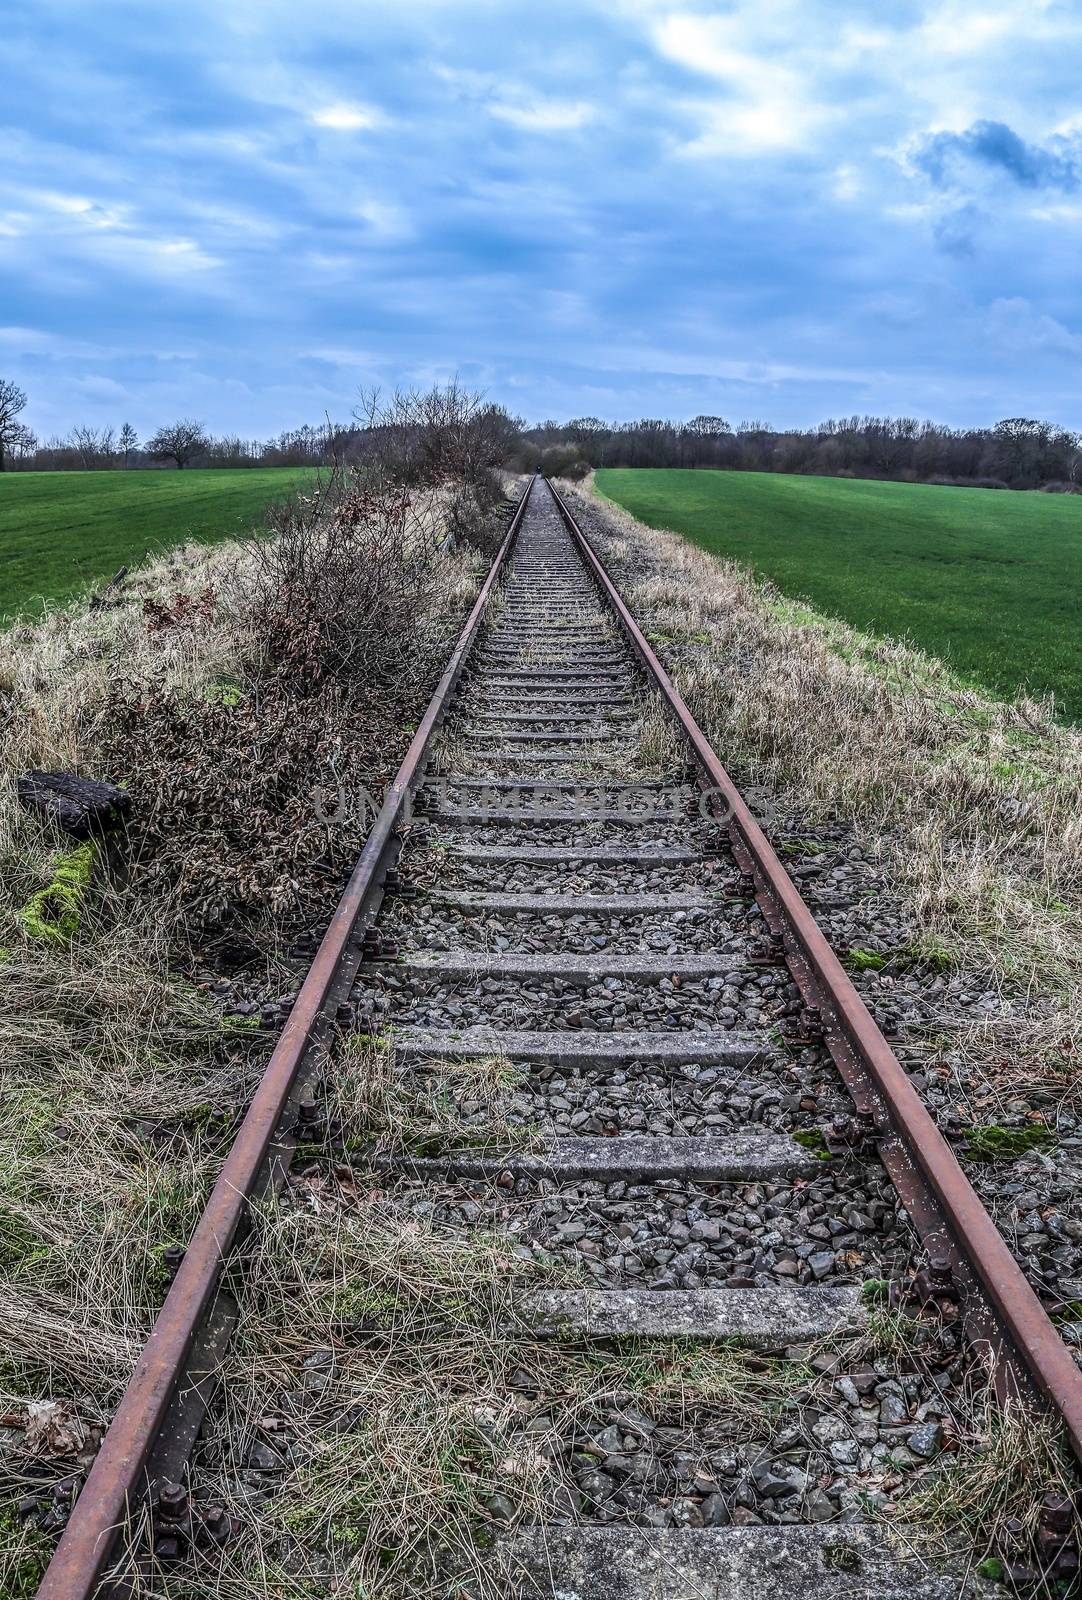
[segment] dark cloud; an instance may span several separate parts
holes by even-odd
[[[968,161],[1004,172],[1024,187],[1076,189],[1082,177],[1078,162],[1062,140],[1056,140],[1047,145],[1028,143],[1005,123],[980,119],[961,133],[943,132],[932,135],[925,140],[917,157],[917,163],[936,184],[943,185],[949,182],[952,170],[958,161]]]

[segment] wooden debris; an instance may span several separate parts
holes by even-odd
[[[89,610],[107,609],[119,603],[119,591],[129,571],[129,566],[123,565],[101,590],[91,596],[89,602]]]
[[[119,826],[130,811],[131,797],[127,791],[113,784],[63,772],[32,771],[17,780],[17,796],[26,807],[53,822],[69,835],[80,839],[112,830]]]

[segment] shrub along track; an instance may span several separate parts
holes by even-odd
[[[511,1524],[474,1578],[520,1595],[680,1599],[881,1593],[916,1600],[981,1592],[964,1554],[943,1565],[913,1554],[901,1502],[893,1523],[863,1517],[870,1504],[892,1513],[903,1470],[963,1452],[964,1412],[984,1371],[1008,1416],[1024,1406],[1051,1414],[1077,1456],[1082,1450],[1082,1377],[754,819],[682,703],[568,510],[548,484],[532,481],[323,940],[39,1592],[47,1600],[95,1594],[133,1507],[148,1507],[159,1561],[234,1536],[231,1517],[187,1493],[185,1471],[238,1310],[221,1271],[248,1231],[253,1204],[281,1186],[299,1144],[349,1164],[319,1093],[329,1049],[345,1035],[391,1027],[399,1081],[453,1080],[454,1063],[498,1057],[519,1074],[505,1139],[469,1140],[471,1104],[459,1096],[460,1136],[394,1162],[382,1179],[392,1215],[463,1238],[510,1235],[516,1257],[542,1281],[522,1293],[516,1314],[559,1351],[669,1341],[686,1366],[688,1341],[753,1349],[765,1372],[780,1350],[826,1381],[801,1412],[740,1431],[716,1400],[669,1411],[610,1399],[566,1430],[539,1412],[541,1381],[519,1373],[517,1449],[532,1436],[559,1482],[543,1524],[517,1523],[512,1501],[488,1509]],[[1017,1532],[1017,1578],[1071,1579],[1076,1535],[1074,1507],[1047,1481],[1029,1483],[1033,1509]],[[867,1284],[891,1282],[892,1310],[870,1310]],[[443,742],[442,776],[429,764],[448,716]],[[415,797],[425,823],[409,825]]]

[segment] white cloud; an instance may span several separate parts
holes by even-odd
[[[1028,211],[1028,216],[1037,221],[1059,224],[1071,224],[1082,221],[1082,202],[1068,202],[1064,201],[1031,207]]]
[[[694,72],[715,79],[725,92],[722,99],[684,101],[683,108],[692,112],[700,121],[700,132],[684,147],[690,155],[717,155],[732,151],[767,151],[801,147],[812,130],[833,114],[830,107],[815,100],[813,75],[783,62],[777,42],[767,31],[760,33],[738,14],[727,17],[710,17],[674,12],[653,28],[654,43],[664,56]]]
[[[206,273],[225,264],[197,239],[177,231],[166,220],[164,228],[141,216],[131,204],[100,200],[87,195],[43,187],[22,189],[16,196],[25,209],[0,216],[0,236],[30,240],[36,248],[49,251],[55,260],[57,252],[65,252],[75,261],[104,263],[115,270],[158,278],[175,279]]]
[[[336,131],[349,132],[371,129],[377,127],[382,120],[379,113],[372,108],[353,102],[339,102],[327,105],[311,112],[310,117],[312,122],[318,126]]]
[[[536,97],[525,101],[497,100],[489,108],[492,116],[528,131],[549,132],[574,130],[594,120],[597,114],[596,107],[585,101],[565,101]]]
[[[25,198],[42,210],[66,217],[89,229],[107,231],[128,229],[131,225],[132,208],[124,204],[111,204],[95,200],[86,196],[49,190],[25,191]]]
[[[339,367],[348,368],[374,369],[384,364],[385,359],[368,350],[330,346],[317,348],[311,351],[312,358]]]
[[[844,163],[835,169],[831,185],[834,198],[843,202],[853,201],[861,195],[864,186],[858,168],[848,163]]]
[[[121,236],[104,237],[85,248],[87,257],[109,265],[116,270],[150,278],[187,283],[223,266],[225,262],[207,252],[197,241],[185,237],[159,236],[149,233],[132,233]]]
[[[510,84],[498,74],[467,68],[453,67],[441,62],[433,67],[434,75],[464,96],[480,104],[495,118],[528,131],[547,132],[571,131],[595,120],[599,114],[597,106],[584,99],[571,100],[539,94],[522,84]]]
[[[307,250],[298,258],[299,264],[323,277],[332,278],[352,277],[356,275],[358,267],[357,259],[351,254],[340,251]]]
[[[33,218],[29,212],[11,210],[0,214],[0,238],[19,238],[32,229]]]
[[[367,199],[357,205],[357,213],[375,236],[387,239],[405,237],[411,231],[408,214],[398,205],[376,199]]]
[[[71,380],[71,388],[90,399],[107,401],[116,400],[125,400],[129,397],[127,388],[117,381],[103,374],[89,374],[82,377]]]
[[[189,199],[185,208],[189,217],[198,219],[225,233],[238,234],[245,238],[260,240],[271,240],[280,238],[284,230],[280,222],[270,217],[229,204]]]

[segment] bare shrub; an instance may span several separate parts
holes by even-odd
[[[482,491],[475,485],[463,485],[450,493],[447,509],[447,526],[449,539],[454,544],[472,546],[487,556],[494,556],[505,533],[505,518],[497,513],[506,493],[502,483],[493,477],[493,483]]]
[[[329,678],[380,687],[415,683],[429,668],[422,634],[436,612],[447,575],[439,551],[445,534],[440,508],[430,497],[356,475],[331,474],[312,494],[295,498],[271,513],[270,537],[251,544],[253,564],[239,585],[227,586],[227,600],[240,608],[252,649],[250,672],[256,677],[285,679],[293,697],[310,693]]]
[[[160,899],[163,917],[196,946],[225,939],[238,954],[270,929],[294,928],[312,919],[357,853],[401,749],[386,734],[417,720],[473,584],[466,558],[442,551],[446,523],[440,496],[376,484],[352,474],[334,476],[272,514],[272,537],[249,542],[214,594],[202,592],[147,608],[148,631],[173,632],[213,612],[230,618],[236,641],[234,675],[192,691],[153,673],[126,676],[111,688],[101,715],[106,769],[129,783],[135,803],[131,839],[139,855],[135,883]]]
[[[425,391],[395,390],[386,399],[379,390],[363,391],[355,415],[362,428],[354,443],[355,458],[368,475],[383,481],[430,487],[455,481],[471,485],[491,503],[500,493],[494,470],[501,466],[518,439],[519,424],[503,410],[454,382]]]

